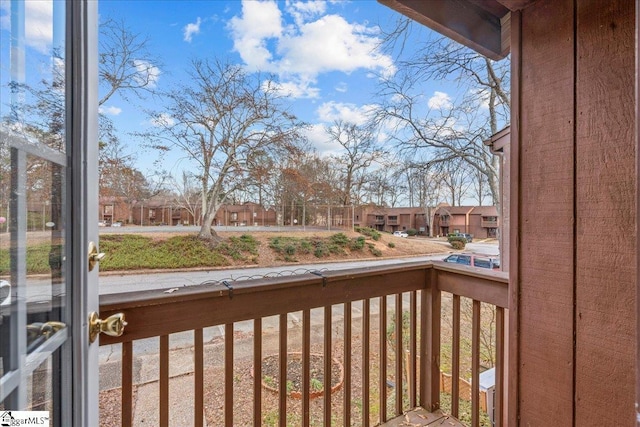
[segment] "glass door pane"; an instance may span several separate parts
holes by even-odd
[[[67,177],[65,58],[65,1],[13,1],[2,3],[0,34],[0,128],[0,299],[0,410],[48,410],[54,425],[61,425],[61,396],[70,365],[62,353],[70,336],[69,329],[67,278],[69,263],[67,239],[68,228],[66,200]]]

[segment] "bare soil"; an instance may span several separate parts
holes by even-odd
[[[297,264],[305,264],[317,262],[337,261],[361,259],[378,259],[417,256],[447,252],[453,250],[447,245],[436,243],[433,239],[418,237],[400,238],[384,233],[378,241],[367,239],[367,244],[372,244],[374,248],[380,251],[381,256],[375,257],[368,248],[358,251],[348,251],[344,254],[333,254],[320,258],[316,257],[313,253],[307,254],[295,254],[295,261],[285,260],[268,246],[270,239],[279,236],[302,238],[327,238],[339,232],[343,233],[350,238],[355,238],[363,236],[359,233],[351,231],[337,230],[338,231],[290,232],[259,232],[250,234],[261,243],[258,248],[259,254],[257,258],[258,264],[254,264],[262,267]],[[247,234],[240,232],[219,232],[220,237],[225,238]],[[394,247],[389,247],[390,242]]]

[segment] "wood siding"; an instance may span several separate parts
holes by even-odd
[[[634,421],[635,361],[635,308],[633,302],[636,296],[635,195],[636,188],[635,171],[634,105],[635,29],[634,5],[632,1],[610,1],[589,0],[577,2],[577,72],[576,173],[577,189],[576,194],[577,212],[589,213],[578,216],[576,224],[576,343],[576,425],[610,425],[612,409],[620,425],[632,425]]]
[[[518,219],[510,229],[518,235],[517,281],[519,324],[517,333],[520,425],[609,425],[613,414],[620,425],[634,425],[635,355],[634,339],[636,335],[634,303],[636,297],[635,194],[636,188],[634,123],[635,29],[633,1],[621,0],[603,2],[598,0],[541,0],[521,12],[521,34],[513,35],[521,44],[516,55],[521,79],[513,79],[519,105],[514,105],[514,119],[519,125],[519,131],[512,136],[512,143],[518,145],[520,172],[518,187]]]

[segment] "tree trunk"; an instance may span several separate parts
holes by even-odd
[[[222,239],[212,227],[212,225],[215,215],[216,209],[213,213],[209,210],[206,211],[204,216],[200,230],[198,234],[199,238],[207,241],[214,245],[216,245],[222,241]]]

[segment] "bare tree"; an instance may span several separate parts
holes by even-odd
[[[461,158],[484,176],[494,203],[499,204],[499,161],[483,144],[483,140],[494,134],[509,121],[510,96],[508,91],[509,83],[509,61],[494,62],[451,40],[441,37],[428,36],[419,38],[425,40],[409,58],[404,54],[409,32],[416,31],[416,27],[407,19],[400,19],[395,27],[387,34],[384,45],[389,50],[397,53],[399,73],[385,81],[380,92],[382,103],[377,115],[377,119],[393,125],[395,141],[406,151],[427,153],[433,158],[443,162],[453,158]],[[422,82],[426,80],[444,80],[456,80],[465,94],[461,99],[443,108],[427,108],[422,92]]]
[[[123,20],[107,19],[100,26],[99,53],[99,69],[100,85],[104,92],[98,101],[100,106],[106,103],[115,93],[119,93],[125,100],[130,92],[140,97],[146,93],[154,94],[156,82],[159,76],[160,60],[149,52],[149,38],[131,31]]]
[[[343,193],[341,202],[344,206],[351,204],[354,198],[353,191],[354,187],[362,186],[366,175],[362,174],[375,161],[384,156],[375,139],[373,128],[370,126],[359,125],[338,120],[331,126],[326,128],[326,131],[332,141],[336,142],[343,148],[343,153],[335,158],[343,176],[343,184],[342,189]]]
[[[489,136],[486,118],[480,113],[478,108],[469,102],[446,109],[433,109],[425,108],[426,103],[420,88],[421,83],[413,73],[403,69],[393,80],[388,80],[383,83],[383,90],[377,114],[377,121],[391,129],[391,138],[404,154],[419,157],[431,157],[428,161],[441,163],[457,159],[461,159],[486,176],[493,199],[498,201],[499,183],[499,161],[482,142]]]
[[[183,171],[179,180],[173,179],[171,183],[176,196],[175,199],[177,207],[184,209],[191,215],[197,225],[199,225],[198,206],[201,206],[202,202],[202,194],[199,188],[198,178],[189,172]]]
[[[448,200],[452,206],[461,206],[463,198],[467,196],[472,185],[472,179],[475,178],[472,174],[473,170],[460,158],[456,158],[448,161],[435,164],[435,171],[438,175],[441,181],[441,185],[450,198]]]
[[[199,234],[200,238],[216,241],[218,236],[211,227],[217,211],[224,202],[226,195],[243,182],[251,165],[250,158],[253,152],[269,147],[269,151],[284,150],[293,150],[301,138],[298,132],[303,126],[284,108],[281,97],[273,83],[258,74],[249,75],[240,66],[218,61],[193,60],[191,68],[189,83],[180,86],[165,94],[169,104],[167,111],[154,111],[149,113],[157,128],[144,136],[151,138],[153,147],[165,150],[178,149],[185,157],[197,165],[203,197],[203,221]]]
[[[156,195],[162,190],[166,175],[163,171],[145,175],[135,167],[136,156],[132,154],[126,154],[120,142],[116,139],[109,145],[105,146],[101,153],[101,159],[99,171],[99,194],[104,197],[112,197],[124,206],[128,213],[127,222],[133,222],[133,206]]]

